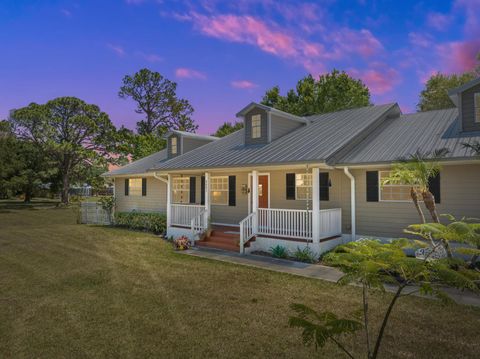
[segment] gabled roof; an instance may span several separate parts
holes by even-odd
[[[463,143],[472,143],[480,140],[480,132],[462,132],[457,108],[447,109],[402,115],[397,118],[388,119],[359,144],[340,160],[338,164],[360,164],[387,163],[412,155],[417,151],[426,154],[445,148],[449,151],[444,159],[466,159],[474,157],[471,151],[463,146]]]
[[[138,174],[142,174],[147,172],[151,168],[158,165],[158,164],[167,159],[167,150],[165,149],[130,163],[126,165],[111,171],[103,174],[103,176],[108,177],[112,177],[125,175]]]
[[[236,117],[241,117],[245,116],[248,112],[254,108],[259,108],[285,118],[295,121],[303,123],[307,123],[309,121],[304,117],[297,116],[280,110],[279,110],[275,108],[253,102],[250,103],[250,104],[245,107],[236,114]]]
[[[239,130],[227,136],[198,148],[196,150],[169,160],[152,168],[152,170],[171,170],[249,166],[254,165],[269,165],[289,163],[298,163],[325,162],[331,156],[355,139],[360,133],[376,122],[383,116],[390,112],[397,113],[398,105],[394,104],[371,106],[306,117],[309,123],[267,144],[259,145],[244,145],[244,129]]]
[[[461,93],[471,88],[472,87],[477,85],[480,84],[480,77],[477,78],[472,80],[466,83],[465,84],[449,90],[448,92],[449,96],[456,94]]]
[[[184,131],[176,130],[171,130],[164,135],[163,138],[166,138],[173,134],[177,134],[184,137],[192,138],[196,139],[212,141],[220,139],[218,137],[206,135],[201,135]]]

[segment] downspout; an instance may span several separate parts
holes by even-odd
[[[156,172],[153,172],[153,174],[154,178],[155,178],[165,183],[168,183],[168,180],[159,176],[158,176]]]
[[[350,179],[351,190],[350,188],[351,194],[351,234],[352,240],[356,240],[356,215],[355,211],[356,207],[355,198],[355,179],[353,175],[350,172],[348,167],[344,167],[344,171],[345,175]]]

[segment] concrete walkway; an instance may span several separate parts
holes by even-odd
[[[189,250],[177,252],[184,254],[204,258],[269,270],[284,273],[323,280],[336,283],[342,277],[342,272],[335,268],[317,264],[311,264],[256,255],[241,255],[238,253],[208,248],[195,248]],[[480,307],[480,296],[470,292],[463,292],[453,288],[444,288],[444,290],[457,304],[470,305]],[[405,294],[416,291],[417,287],[411,286],[404,290]],[[393,293],[397,288],[392,285],[385,285],[386,290]],[[425,296],[418,293],[412,295],[433,299],[433,297]]]

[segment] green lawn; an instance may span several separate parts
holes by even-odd
[[[289,303],[302,302],[315,307],[340,313],[353,311],[360,306],[360,289],[353,287],[340,287],[326,282],[186,256],[174,252],[169,244],[152,235],[118,229],[94,227],[76,224],[76,214],[70,209],[37,209],[23,210],[0,205],[0,358],[65,358],[106,358],[229,357],[298,358],[315,356],[314,349],[303,347],[298,330],[288,328]],[[436,302],[415,297],[402,298],[391,317],[382,352],[382,358],[476,358],[480,350],[480,310],[461,306],[445,307]],[[346,341],[357,355],[363,354],[361,334]],[[378,294],[372,300],[372,310],[384,309],[389,297]],[[325,358],[345,357],[334,347],[328,347]],[[378,323],[380,316],[371,319]]]

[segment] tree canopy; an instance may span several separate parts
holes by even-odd
[[[225,122],[220,126],[219,126],[217,130],[213,135],[213,136],[220,137],[224,137],[243,128],[243,122],[234,122],[233,124],[230,122]]]
[[[344,71],[333,70],[333,72],[320,76],[317,81],[311,74],[299,80],[295,89],[290,89],[284,97],[280,93],[280,88],[276,86],[268,90],[262,99],[261,103],[295,115],[305,116],[330,112],[371,105],[370,98],[370,92],[367,86],[360,80],[355,79],[351,77]]]
[[[470,81],[475,78],[474,73],[467,72],[460,75],[453,74],[449,75],[442,74],[438,72],[430,77],[427,81],[424,88],[421,92],[419,98],[419,103],[416,105],[419,112],[451,108],[455,107],[448,95],[448,90],[462,85]]]

